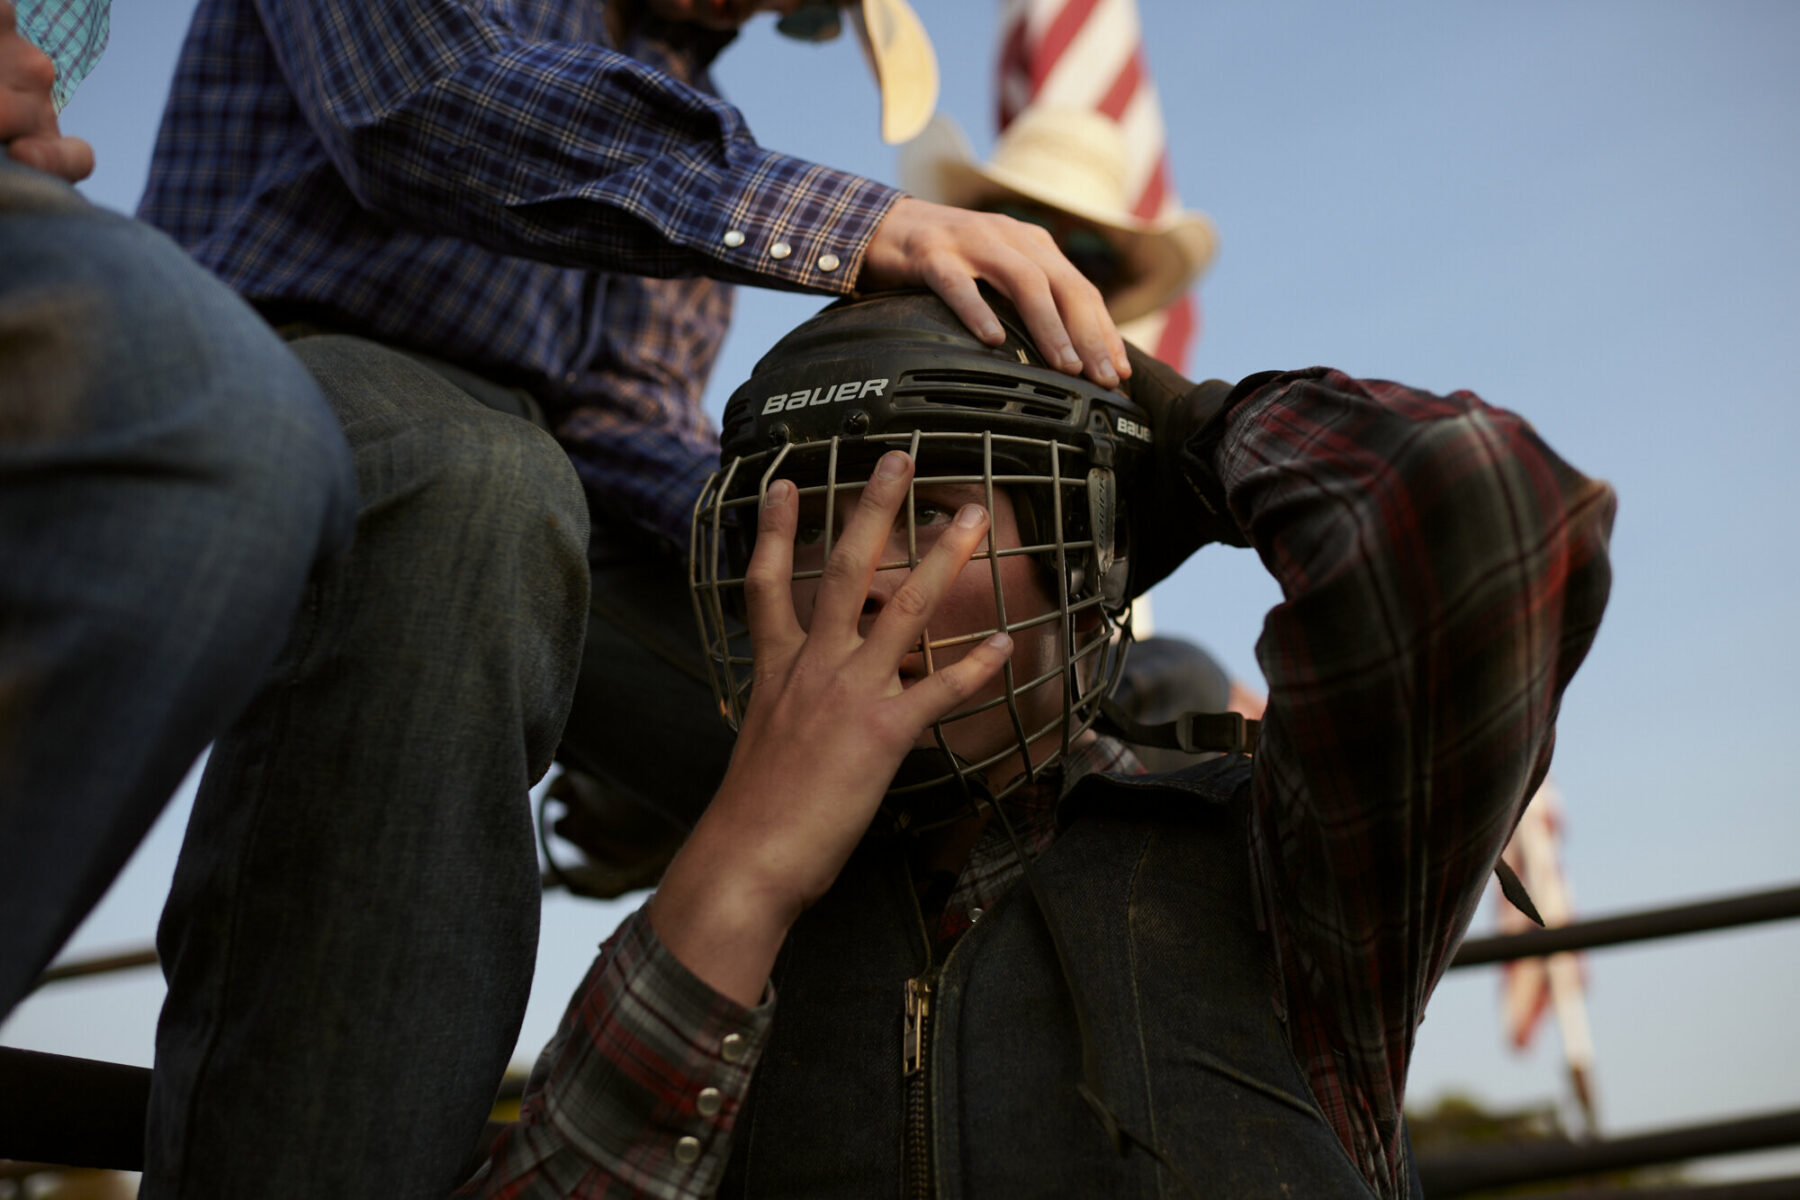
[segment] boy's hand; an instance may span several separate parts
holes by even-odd
[[[1011,653],[1011,639],[1000,633],[907,688],[898,672],[945,593],[982,542],[989,515],[969,504],[868,624],[864,606],[914,469],[909,456],[893,451],[880,462],[826,562],[808,628],[801,628],[793,600],[792,567],[798,508],[794,485],[780,480],[769,486],[745,583],[755,669],[754,684],[734,755],[720,790],[664,878],[651,910],[652,923],[666,946],[702,980],[743,1004],[755,1004],[789,924],[829,887],[865,832],[903,758],[927,728],[985,686]]]

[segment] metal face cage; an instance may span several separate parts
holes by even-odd
[[[907,450],[915,462],[915,475],[902,511],[906,557],[881,563],[880,570],[915,566],[919,560],[917,493],[934,485],[979,485],[991,514],[998,489],[1012,498],[1022,545],[1000,545],[991,521],[985,546],[963,570],[987,569],[992,581],[995,625],[980,630],[925,631],[916,647],[928,674],[946,649],[977,643],[1002,630],[1013,635],[1053,623],[1057,632],[1057,662],[1032,678],[1019,678],[1011,661],[1004,666],[998,696],[991,688],[931,727],[944,770],[891,787],[889,801],[957,779],[970,794],[991,793],[996,799],[1037,778],[1069,751],[1072,740],[1096,721],[1099,701],[1114,690],[1122,671],[1129,635],[1128,612],[1104,594],[1118,543],[1116,482],[1111,468],[1095,464],[1084,448],[1059,441],[979,431],[910,430],[785,444],[736,458],[709,479],[697,502],[692,526],[690,585],[711,681],[723,718],[736,730],[743,719],[752,683],[752,663],[744,625],[744,576],[762,502],[773,479],[793,480],[803,505],[823,506],[824,555],[831,553],[840,505],[852,504],[878,459],[891,449]],[[1038,571],[1051,607],[1047,613],[1011,615],[1001,573],[1002,560],[1026,555]],[[952,751],[952,728],[1001,706],[1006,710],[1012,736],[971,758]],[[1043,688],[1055,688],[1060,700],[1048,721],[1027,716],[1050,706],[1021,700]],[[987,773],[1015,755],[1023,767],[1008,780],[987,779]],[[795,569],[794,580],[818,579],[823,571]]]

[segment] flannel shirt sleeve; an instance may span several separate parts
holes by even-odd
[[[1253,770],[1252,851],[1263,915],[1274,941],[1291,1038],[1329,1121],[1381,1196],[1402,1195],[1401,1105],[1412,1040],[1429,996],[1479,904],[1487,878],[1551,755],[1559,700],[1596,634],[1611,581],[1606,549],[1616,502],[1609,486],[1577,473],[1544,444],[1526,421],[1462,391],[1444,397],[1318,368],[1241,383],[1214,459],[1230,507],[1285,597],[1268,615],[1256,649],[1270,692]]]
[[[886,185],[759,148],[735,107],[632,57],[592,42],[545,40],[532,35],[530,6],[450,0],[399,0],[374,6],[345,0],[255,0],[276,59],[300,108],[348,187],[364,207],[411,229],[466,239],[498,252],[554,263],[660,277],[701,274],[730,281],[836,293],[850,292],[872,233],[901,193]]]
[[[639,909],[607,941],[565,1013],[557,1033],[535,1065],[524,1096],[520,1118],[494,1143],[488,1162],[456,1195],[485,1200],[592,1200],[632,1197],[685,1200],[713,1194],[729,1157],[732,1130],[774,1017],[772,989],[758,1007],[748,1010],[715,992],[685,969],[657,939],[645,909]]]

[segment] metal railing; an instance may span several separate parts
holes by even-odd
[[[141,1171],[144,1119],[151,1078],[149,1069],[0,1047],[0,1161],[1,1179],[45,1163]],[[1477,1191],[1800,1144],[1800,1109],[1603,1139],[1517,1141],[1418,1153],[1417,1161],[1428,1200],[1451,1200]],[[1509,935],[1466,940],[1450,965],[1456,969],[1738,927],[1800,916],[1800,885],[1586,921]],[[1566,1200],[1605,1200],[1649,1196],[1665,1200],[1786,1200],[1800,1196],[1800,1177],[1642,1189],[1590,1186],[1540,1194]],[[156,965],[155,950],[143,948],[56,964],[41,976],[37,986]]]

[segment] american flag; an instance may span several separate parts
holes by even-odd
[[[1546,1013],[1555,1009],[1572,1088],[1590,1133],[1597,1127],[1592,1083],[1593,1045],[1586,1010],[1583,965],[1578,955],[1563,953],[1544,958],[1513,960],[1503,967],[1503,1020],[1509,1041],[1517,1052],[1527,1050]],[[1559,856],[1564,822],[1560,792],[1552,780],[1546,779],[1527,807],[1503,855],[1530,894],[1547,928],[1568,924],[1572,916],[1572,903]],[[1529,919],[1502,900],[1499,922],[1502,933],[1520,932],[1530,927]]]
[[[1182,208],[1171,181],[1162,108],[1145,59],[1136,0],[1001,0],[998,125],[1002,131],[1030,104],[1095,108],[1122,125],[1131,157],[1128,189],[1136,216],[1148,219]],[[1199,307],[1191,292],[1157,313],[1138,319],[1121,330],[1126,337],[1175,367],[1182,368],[1200,330]]]

